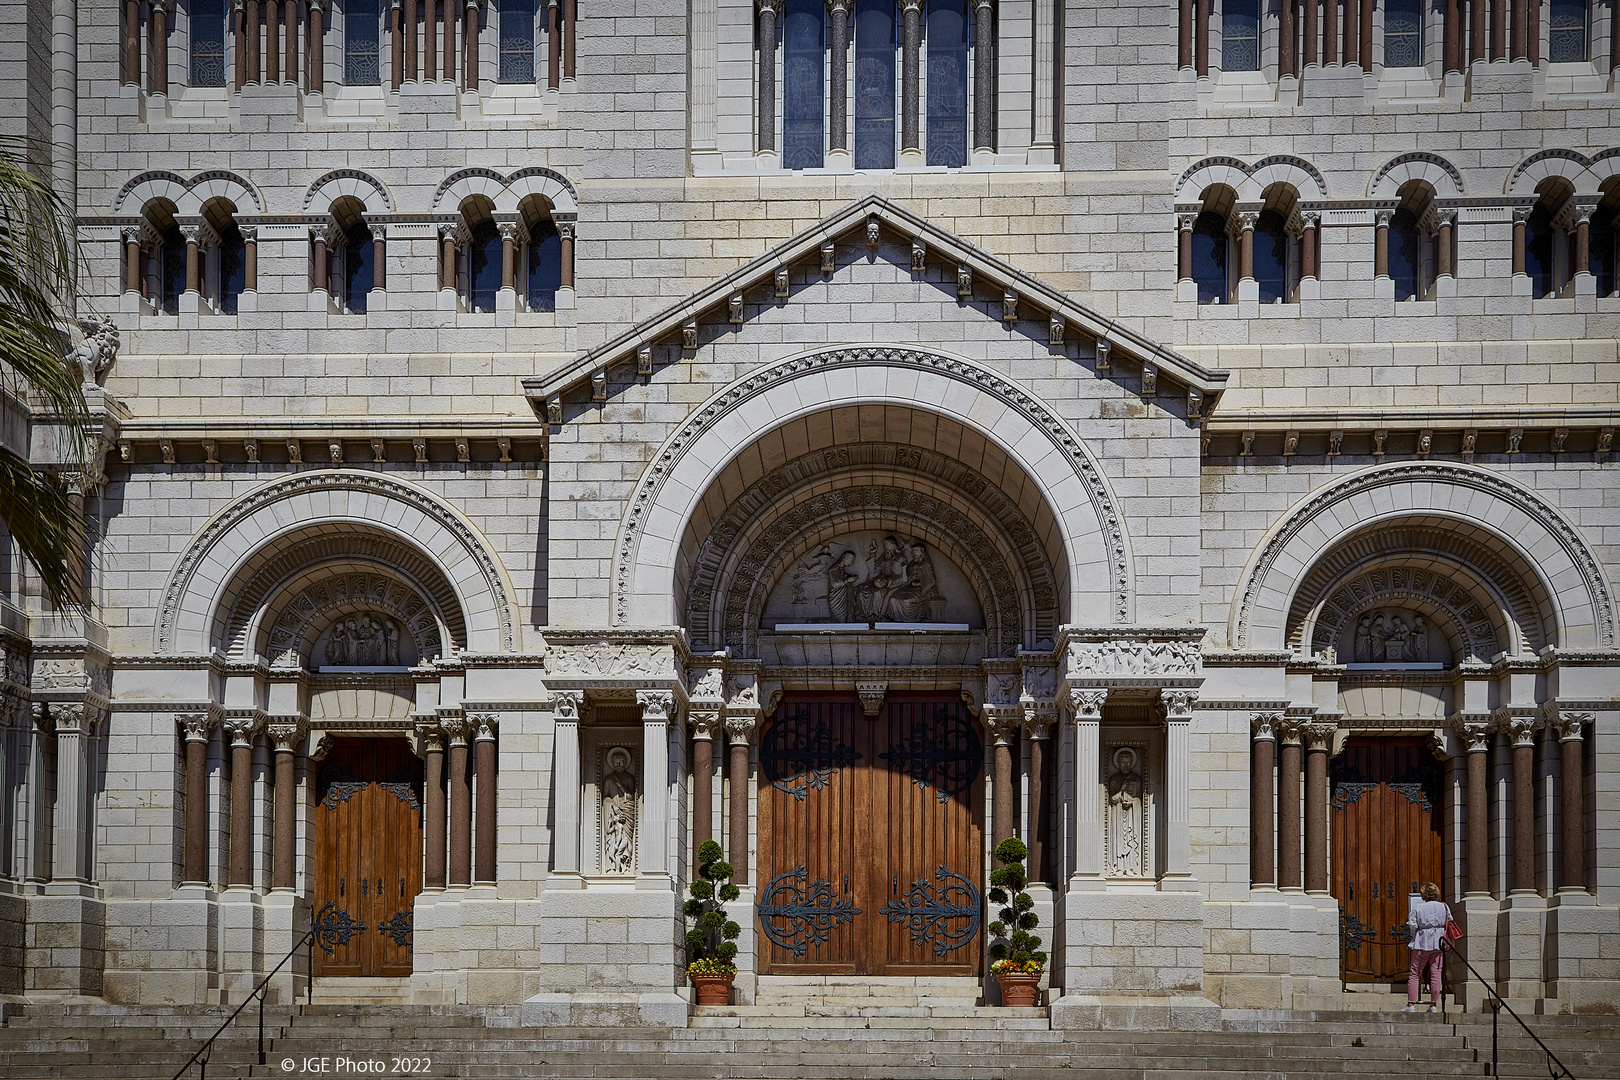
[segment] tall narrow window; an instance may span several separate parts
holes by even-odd
[[[1267,209],[1260,214],[1253,235],[1253,271],[1258,287],[1259,303],[1286,302],[1288,292],[1289,243],[1284,220],[1278,211]]]
[[[535,50],[535,13],[536,0],[499,0],[499,82],[516,84],[534,83],[536,79]]]
[[[1612,296],[1620,284],[1617,280],[1617,272],[1620,268],[1620,233],[1617,220],[1616,205],[1600,205],[1592,219],[1589,237],[1589,268],[1595,279],[1597,296]]]
[[[968,68],[968,21],[965,0],[930,0],[927,9],[927,103],[928,115],[926,163],[931,166],[961,167],[967,164]]]
[[[178,314],[180,296],[186,289],[186,242],[178,226],[171,224],[162,234],[162,243],[159,252],[159,278],[161,310],[167,314]]]
[[[1388,0],[1385,11],[1384,34],[1384,66],[1397,68],[1422,66],[1423,0]]]
[[[826,6],[823,0],[787,0],[783,21],[783,167],[789,169],[820,168],[823,164],[824,67],[825,63],[824,31]]]
[[[474,312],[489,313],[495,310],[495,296],[501,285],[502,263],[502,240],[493,221],[485,220],[473,229],[468,259],[469,307]]]
[[[245,241],[233,220],[219,230],[220,240],[217,256],[218,291],[217,296],[220,313],[228,315],[237,315],[239,297],[245,286]]]
[[[857,169],[894,169],[896,162],[896,87],[897,75],[894,0],[856,0],[855,87],[855,141],[854,164]]]
[[[344,236],[344,246],[339,272],[341,276],[340,286],[335,292],[340,296],[344,312],[363,315],[367,309],[367,297],[375,282],[374,251],[374,238],[370,229],[363,223],[357,222],[349,227]]]
[[[1588,27],[1588,0],[1550,0],[1549,61],[1554,62],[1580,62],[1588,59],[1587,31]]]
[[[347,0],[344,12],[344,34],[345,84],[350,85],[379,85],[381,81],[380,47],[381,25],[380,0]]]
[[[1529,216],[1526,229],[1525,250],[1526,271],[1531,281],[1533,298],[1542,298],[1551,294],[1555,287],[1554,243],[1552,215],[1544,202],[1536,205]]]
[[[1215,212],[1205,211],[1195,221],[1192,238],[1192,275],[1196,283],[1199,304],[1219,304],[1224,302],[1228,294],[1228,242],[1224,220]]]
[[[1388,266],[1394,289],[1394,297],[1397,301],[1420,300],[1426,292],[1423,245],[1424,241],[1416,216],[1409,210],[1404,208],[1395,212],[1390,222],[1388,242]]]
[[[1259,0],[1225,0],[1222,12],[1222,42],[1221,69],[1228,72],[1258,71],[1260,64],[1259,13]]]
[[[559,233],[554,223],[546,218],[529,225],[526,295],[529,311],[555,311],[556,293],[561,283],[561,247]]]
[[[190,84],[199,87],[223,87],[225,83],[225,0],[189,0]]]

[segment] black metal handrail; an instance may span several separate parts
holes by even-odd
[[[1455,947],[1454,943],[1448,939],[1442,938],[1442,950],[1448,951],[1464,964],[1468,971],[1475,977],[1491,996],[1492,1018],[1492,1054],[1489,1076],[1500,1076],[1498,1060],[1498,1019],[1501,1010],[1505,1009],[1525,1032],[1547,1056],[1549,1063],[1549,1076],[1555,1080],[1561,1077],[1570,1080],[1576,1080],[1573,1074],[1526,1024],[1491,985]]]
[[[173,1080],[181,1080],[194,1064],[200,1065],[199,1080],[206,1080],[206,1069],[213,1045],[218,1038],[250,1002],[257,998],[259,1002],[258,1031],[258,1065],[266,1064],[264,1041],[264,1005],[269,981],[279,972],[299,949],[309,946],[312,952],[315,930],[312,926],[265,977],[209,1038],[176,1073]],[[306,1001],[312,1001],[313,979],[312,965],[309,974],[309,995]]]

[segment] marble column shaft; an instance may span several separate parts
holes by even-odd
[[[672,696],[669,692],[637,692],[637,701],[642,713],[642,798],[640,827],[637,834],[639,853],[638,874],[665,874],[669,872],[668,846],[669,802],[668,786],[670,713],[673,709]]]
[[[921,0],[901,0],[903,17],[901,129],[901,143],[902,153],[909,151],[916,153],[921,152],[920,110]]]
[[[994,152],[994,118],[995,57],[993,23],[993,10],[991,0],[975,0],[976,36],[974,55],[974,150]]]
[[[252,756],[254,732],[250,726],[240,725],[229,728],[232,736],[230,748],[231,766],[229,805],[230,850],[228,880],[229,886],[249,886],[253,885],[252,868],[253,847],[252,842],[253,811],[252,800]]]
[[[448,883],[450,887],[471,885],[471,836],[472,814],[468,761],[467,722],[459,718],[443,722],[450,741],[448,758],[449,824]]]
[[[208,879],[208,818],[207,757],[210,729],[204,716],[181,719],[185,729],[185,786],[186,806],[183,880],[187,883],[205,883]]]
[[[830,105],[829,150],[849,152],[850,147],[848,132],[848,60],[849,42],[848,19],[851,0],[830,0],[830,77],[829,81]]]
[[[729,717],[726,722],[729,744],[729,758],[728,859],[736,869],[731,882],[744,886],[749,880],[748,842],[749,838],[749,781],[750,735],[756,728],[757,722],[751,718]]]
[[[1279,718],[1262,714],[1255,719],[1251,766],[1251,883],[1253,887],[1276,885],[1276,844],[1274,814],[1275,785],[1276,728]]]
[[[445,753],[442,733],[434,726],[423,734],[425,767],[424,786],[424,831],[425,863],[424,888],[441,889],[447,885],[447,832],[445,782]]]
[[[554,804],[553,869],[558,873],[576,874],[580,872],[581,765],[579,735],[579,717],[583,695],[576,692],[559,692],[556,701],[553,752],[553,796]]]
[[[1278,772],[1277,810],[1278,886],[1285,889],[1301,889],[1301,793],[1300,788],[1302,747],[1298,727],[1285,723]]]
[[[289,890],[295,888],[295,854],[297,837],[295,751],[291,743],[278,742],[275,748],[274,791],[274,828],[272,888]]]
[[[1106,689],[1071,690],[1071,700],[1075,715],[1074,827],[1072,831],[1076,846],[1075,877],[1101,878],[1103,870],[1103,832],[1100,816],[1100,797],[1098,787],[1100,775],[1100,729],[1101,709],[1107,697]]]
[[[498,877],[496,863],[498,830],[497,815],[497,749],[494,717],[478,717],[477,721],[476,750],[476,859],[474,880],[481,883],[494,883]]]
[[[1561,756],[1561,850],[1562,863],[1559,884],[1561,890],[1586,890],[1584,811],[1584,774],[1582,729],[1587,720],[1565,716],[1558,721]]]

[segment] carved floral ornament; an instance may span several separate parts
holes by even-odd
[[[662,447],[633,494],[621,532],[615,561],[613,614],[616,625],[629,621],[634,571],[646,520],[669,478],[678,471],[688,450],[723,417],[766,391],[800,377],[842,367],[893,366],[930,371],[985,391],[1018,412],[1045,435],[1084,487],[1102,531],[1110,566],[1115,622],[1130,619],[1131,576],[1129,550],[1120,515],[1104,477],[1071,428],[1024,388],[994,371],[965,360],[916,349],[866,347],[828,350],[767,365],[730,386],[693,413]]]

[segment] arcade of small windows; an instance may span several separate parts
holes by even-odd
[[[1535,0],[1511,5],[1479,2],[1435,5],[1429,0],[1284,0],[1278,5],[1260,0],[1180,0],[1179,64],[1202,77],[1212,73],[1261,72],[1274,63],[1274,76],[1298,76],[1306,66],[1342,64],[1405,70],[1439,62],[1445,71],[1462,71],[1474,61],[1527,60],[1533,63],[1579,63],[1594,60],[1591,0]],[[1620,66],[1620,21],[1611,17],[1605,69]]]
[[[849,166],[866,171],[912,166],[963,167],[975,153],[995,150],[995,25],[989,0],[926,0],[922,3],[868,0],[783,0],[760,3],[756,42],[758,49],[757,150],[766,153],[778,152],[777,100],[780,87],[780,162],[786,170]]]
[[[203,206],[200,218],[182,222],[176,218],[174,204],[165,199],[153,199],[142,208],[139,224],[122,230],[124,294],[132,300],[126,310],[172,315],[204,313],[236,315],[244,293],[256,289],[256,230],[237,226],[235,205],[226,198],[216,198]]]
[[[473,314],[507,311],[555,312],[560,291],[573,289],[573,221],[556,221],[544,197],[532,195],[519,204],[517,215],[496,217],[493,205],[480,196],[469,197],[462,205],[456,223],[441,226],[441,291],[452,291],[460,307]]]
[[[1252,299],[1263,305],[1297,302],[1302,277],[1315,277],[1314,260],[1317,215],[1301,213],[1296,190],[1285,183],[1268,188],[1259,204],[1238,204],[1233,189],[1219,184],[1206,191],[1203,210],[1181,216],[1178,278],[1193,283],[1198,304],[1217,305]]]

